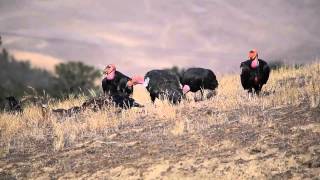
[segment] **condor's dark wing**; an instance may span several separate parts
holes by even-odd
[[[244,89],[248,89],[251,88],[250,77],[251,73],[249,72],[251,71],[250,66],[250,61],[246,61],[242,62],[240,66],[241,70],[240,79],[241,77],[241,83]]]
[[[268,64],[263,60],[260,60],[259,58],[259,63],[261,70],[260,68],[261,72],[260,70],[261,82],[261,84],[266,84],[269,78],[270,72],[271,70]]]

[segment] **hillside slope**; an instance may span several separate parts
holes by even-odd
[[[158,101],[155,105],[150,104],[146,92],[138,89],[133,96],[140,102],[146,104],[145,108],[128,110],[120,112],[116,109],[112,108],[102,112],[92,112],[88,111],[70,118],[57,117],[53,115],[43,117],[40,108],[32,106],[27,108],[23,115],[0,114],[0,179],[14,177],[21,179],[30,178],[95,179],[99,178],[116,179],[220,179],[284,179],[293,178],[297,179],[319,177],[320,171],[320,64],[313,64],[296,69],[292,68],[283,68],[272,72],[269,83],[264,88],[262,97],[249,97],[241,88],[238,75],[231,75],[220,77],[220,85],[217,96],[210,100],[195,102],[191,98],[177,106],[172,106],[165,102]],[[73,105],[78,105],[84,100],[81,98],[50,105],[50,107],[69,107]]]

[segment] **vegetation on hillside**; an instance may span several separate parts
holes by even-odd
[[[86,65],[81,62],[69,62],[56,65],[54,74],[44,70],[32,67],[28,61],[17,61],[14,56],[11,56],[7,50],[3,49],[0,53],[0,107],[2,110],[4,103],[4,97],[13,96],[20,98],[28,95],[35,96],[35,95],[39,96],[48,95],[54,98],[63,98],[68,96],[71,94],[75,95],[84,94],[88,94],[92,90],[98,90],[98,87],[94,84],[101,74],[98,70],[91,66]]]

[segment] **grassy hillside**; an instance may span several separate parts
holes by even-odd
[[[281,68],[272,72],[269,82],[263,89],[263,94],[259,97],[249,97],[240,84],[239,75],[226,75],[218,78],[220,83],[216,96],[212,99],[194,103],[192,95],[179,105],[173,106],[164,101],[159,101],[154,105],[150,103],[149,97],[143,87],[137,87],[133,96],[140,103],[145,104],[145,108],[120,111],[114,107],[105,111],[95,112],[88,111],[68,118],[43,113],[40,107],[31,106],[26,108],[22,115],[15,115],[4,113],[0,115],[0,177],[38,178],[75,178],[94,179],[104,177],[110,177],[114,179],[151,179],[155,178],[172,179],[211,179],[215,178],[230,179],[246,179],[250,178],[265,179],[310,178],[320,176],[320,63],[316,63],[297,68]],[[83,97],[49,105],[50,108],[63,107],[67,108],[76,105],[80,105],[86,97]]]

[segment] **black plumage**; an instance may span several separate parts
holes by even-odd
[[[76,114],[78,114],[85,110],[89,109],[95,111],[101,110],[108,107],[113,106],[124,109],[129,109],[133,107],[143,107],[143,106],[137,103],[134,99],[127,96],[121,95],[115,95],[111,96],[104,96],[92,98],[87,100],[79,107],[80,106],[75,106],[68,109],[58,108],[60,109],[52,109],[52,113],[58,115],[65,117],[70,117]],[[47,107],[43,105],[43,109],[47,109]]]
[[[113,103],[114,106],[126,109],[133,107],[143,107],[143,106],[136,102],[134,99],[127,96],[125,96],[115,95],[111,97],[111,99]]]
[[[8,108],[9,112],[17,112],[21,113],[23,110],[20,102],[13,96],[8,96],[10,97],[6,97],[6,99],[8,103]]]
[[[147,72],[144,78],[146,88],[150,94],[150,95],[152,102],[154,102],[156,98],[164,99],[166,97],[171,102],[175,104],[181,101],[182,96],[182,92],[181,85],[179,81],[179,77],[175,74],[174,73],[167,70],[154,70]]]
[[[134,99],[127,96],[121,95],[114,95],[112,96],[105,96],[93,98],[88,100],[83,103],[81,107],[84,109],[91,109],[95,111],[103,109],[104,107],[113,106],[125,109],[128,109],[134,107],[143,107],[143,106],[136,102]]]
[[[241,79],[241,83],[244,89],[249,91],[248,92],[250,93],[254,91],[255,93],[259,94],[264,84],[266,84],[269,78],[270,71],[271,71],[269,66],[266,61],[262,60],[263,59],[258,59],[259,64],[258,67],[254,68],[251,67],[252,60],[248,60],[241,63],[240,67],[241,69],[241,73],[240,77]]]
[[[218,82],[215,75],[212,70],[208,69],[200,68],[190,68],[183,72],[181,79],[181,83],[184,87],[185,85],[189,86],[191,92],[196,92],[200,90],[201,92],[202,97],[203,95],[203,90],[207,89],[210,90],[215,90],[218,86]]]
[[[132,79],[118,71],[116,71],[115,74],[114,78],[111,80],[106,79],[108,78],[104,78],[102,81],[102,86],[103,90],[106,95],[125,95],[130,96],[133,92],[133,86],[127,86],[127,82]]]

